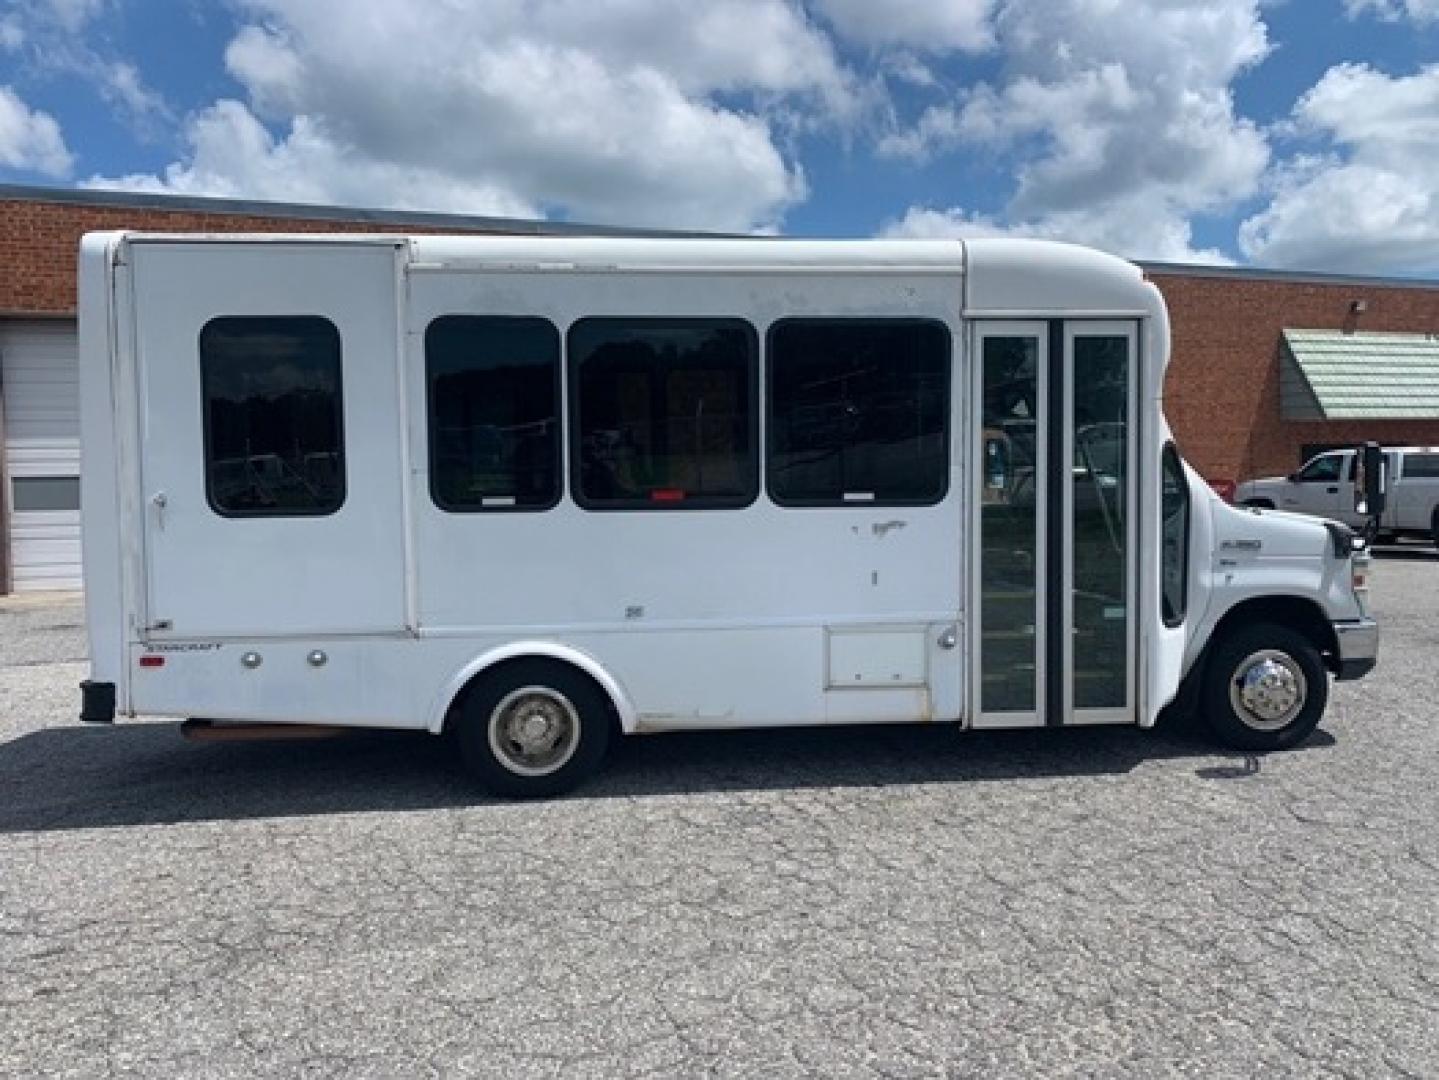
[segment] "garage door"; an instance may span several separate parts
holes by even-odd
[[[16,591],[80,588],[81,582],[79,491],[79,418],[77,341],[74,323],[68,320],[0,322],[0,372],[3,376],[4,426],[8,472],[13,585]]]

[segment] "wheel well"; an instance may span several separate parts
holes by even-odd
[[[609,691],[590,673],[581,666],[564,659],[540,654],[520,654],[501,659],[474,672],[454,694],[446,711],[441,732],[448,733],[451,729],[452,723],[463,707],[466,700],[475,689],[517,667],[545,667],[566,670],[583,679],[594,687],[601,698],[607,703],[610,721],[615,735],[623,734],[618,705]]]
[[[1234,606],[1217,623],[1210,637],[1211,643],[1219,641],[1237,625],[1267,622],[1285,626],[1304,635],[1320,654],[1326,667],[1333,671],[1338,669],[1338,641],[1332,624],[1316,602],[1297,596],[1265,596],[1246,600]]]

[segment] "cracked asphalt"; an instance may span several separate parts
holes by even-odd
[[[429,737],[369,734],[315,743],[189,745],[169,721],[93,729],[74,722],[84,665],[78,602],[0,606],[0,1074],[7,1076],[854,1076],[1439,1076],[1439,558],[1416,551],[1376,563],[1372,600],[1385,629],[1381,665],[1366,681],[1336,686],[1327,722],[1304,749],[1260,758],[1216,752],[1194,731],[1093,730],[965,736],[937,727],[665,736],[628,740],[580,796],[545,804],[499,804],[477,795]]]

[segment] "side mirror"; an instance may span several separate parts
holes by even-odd
[[[1290,473],[1286,476],[1286,480],[1291,483],[1297,483],[1301,482],[1300,472],[1296,470],[1296,471]]]
[[[1357,463],[1358,471],[1355,484],[1355,511],[1377,520],[1384,511],[1387,499],[1386,459],[1378,442],[1365,442],[1359,449]]]

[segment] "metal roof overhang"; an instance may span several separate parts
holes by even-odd
[[[1285,329],[1281,383],[1281,413],[1286,420],[1439,420],[1439,335],[1421,334]]]

